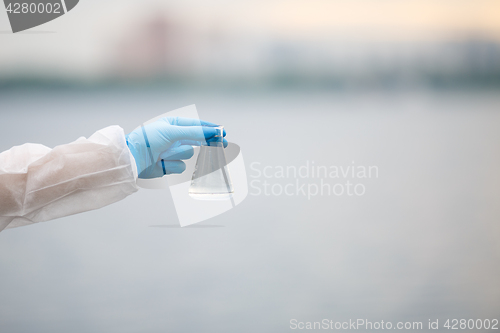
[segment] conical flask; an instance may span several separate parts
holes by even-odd
[[[189,190],[189,194],[192,198],[200,200],[226,200],[232,197],[234,190],[228,170],[223,143],[223,126],[216,127],[217,133],[212,142],[207,142],[207,146],[201,146]]]

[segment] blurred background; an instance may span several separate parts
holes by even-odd
[[[423,1],[370,0],[340,1],[238,1],[220,0],[205,2],[195,0],[181,1],[154,1],[109,0],[97,2],[90,0],[79,3],[78,12],[19,35],[4,35],[10,30],[6,12],[2,10],[0,27],[3,31],[0,73],[3,87],[46,81],[82,84],[137,82],[149,81],[207,85],[212,87],[216,84],[309,86],[326,88],[337,87],[396,87],[421,85],[444,86],[486,86],[499,84],[500,62],[500,4],[495,0]]]
[[[0,332],[289,332],[291,319],[306,321],[363,319],[394,322],[440,320],[441,329],[446,319],[500,319],[500,31],[500,2],[493,0],[354,0],[182,1],[82,0],[72,11],[50,23],[12,35],[6,12],[0,8],[0,152],[29,141],[53,147],[89,135],[106,126],[118,124],[128,132],[141,123],[170,110],[196,103],[201,118],[225,125],[229,140],[240,145],[251,177],[250,163],[299,167],[312,160],[318,165],[377,165],[380,178],[366,180],[366,195],[359,197],[250,196],[235,209],[192,228],[176,228],[177,218],[169,192],[144,190],[103,209],[27,227],[0,232]],[[283,186],[294,179],[272,179]]]

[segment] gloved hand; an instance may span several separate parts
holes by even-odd
[[[126,135],[127,144],[136,162],[139,178],[152,178],[161,177],[166,174],[180,174],[185,170],[186,166],[183,161],[192,157],[194,153],[193,146],[207,145],[216,134],[215,127],[220,126],[215,124],[195,119],[175,117],[165,117],[155,122],[141,127]],[[227,147],[227,142],[224,138],[224,147]],[[226,135],[225,129],[223,135]]]

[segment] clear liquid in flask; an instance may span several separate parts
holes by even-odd
[[[223,127],[221,126],[216,128],[218,132],[212,142],[207,142],[207,146],[201,146],[189,190],[189,195],[193,198],[199,200],[227,200],[231,198],[234,192],[233,186],[231,180],[227,166],[223,143]]]

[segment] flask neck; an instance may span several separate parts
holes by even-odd
[[[223,143],[219,141],[214,141],[216,142],[207,142],[207,146],[212,147],[222,147],[223,145]]]
[[[209,146],[213,146],[218,147],[223,146],[223,137],[224,127],[222,126],[217,126],[219,127],[215,127],[216,131],[216,135],[207,142],[208,147]]]

